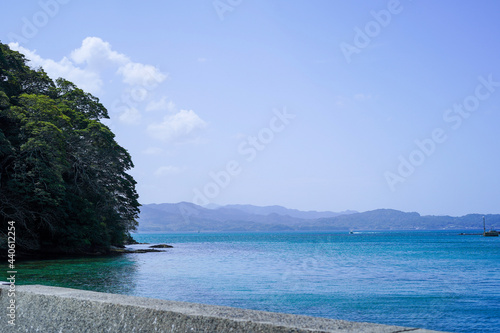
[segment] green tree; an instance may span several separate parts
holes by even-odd
[[[138,196],[135,189],[136,181],[126,172],[134,166],[127,151],[116,143],[113,132],[99,120],[108,117],[107,111],[97,98],[76,87],[73,83],[62,79],[53,82],[42,69],[30,69],[23,55],[0,43],[0,219],[2,226],[0,233],[0,247],[6,247],[7,221],[16,221],[16,240],[19,251],[49,253],[93,253],[107,251],[111,245],[120,246],[130,236],[129,232],[135,229],[139,209]]]

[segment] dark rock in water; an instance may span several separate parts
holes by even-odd
[[[164,252],[159,250],[153,249],[137,249],[135,250],[131,250],[130,254],[131,253],[140,253],[157,252]]]
[[[163,251],[158,250],[154,249],[133,249],[127,248],[123,249],[117,248],[113,248],[115,249],[111,249],[111,253],[117,253],[115,254],[126,253],[139,253],[156,252],[165,252]]]
[[[154,245],[148,247],[150,248],[173,248],[173,246],[165,244],[157,244],[159,245]]]

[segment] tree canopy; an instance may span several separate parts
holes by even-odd
[[[113,132],[99,120],[108,117],[107,111],[97,98],[85,92],[72,83],[62,78],[55,81],[49,78],[42,68],[31,69],[23,55],[0,43],[0,221],[2,225],[0,231],[0,248],[7,248],[8,221],[15,221],[17,251],[49,253],[93,253],[106,251],[112,245],[120,246],[135,228],[139,210],[138,195],[135,188],[136,181],[126,172],[134,166],[129,153],[115,141]]]

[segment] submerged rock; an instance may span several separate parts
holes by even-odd
[[[149,248],[173,248],[173,246],[166,244],[159,244],[155,245],[149,246]]]
[[[163,251],[162,251],[154,249],[133,249],[127,248],[123,249],[119,248],[110,249],[112,253],[138,253],[157,252],[165,252]]]

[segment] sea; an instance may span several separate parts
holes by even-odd
[[[500,238],[475,235],[460,235],[460,231],[369,231],[365,232],[247,233],[133,234],[138,242],[151,244],[166,243],[174,247],[155,253],[136,253],[110,257],[67,259],[18,262],[16,284],[40,284],[170,300],[201,303],[346,320],[424,328],[449,332],[486,333],[500,332]],[[148,248],[147,244],[132,245],[133,248]]]

